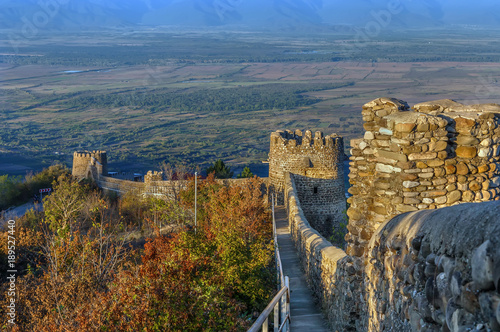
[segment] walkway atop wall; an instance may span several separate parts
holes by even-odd
[[[288,222],[285,207],[275,207],[277,233],[280,253],[283,266],[283,271],[285,275],[289,276],[290,281],[291,297],[290,307],[291,311],[291,331],[305,331],[310,332],[329,331],[327,324],[320,309],[316,304],[310,290],[307,285],[305,277],[300,267],[300,263],[294,246],[291,239],[288,227]]]

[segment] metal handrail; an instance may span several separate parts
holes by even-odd
[[[284,285],[284,274],[282,268],[282,264],[278,246],[277,234],[276,229],[275,213],[274,204],[274,198],[273,196],[272,203],[272,210],[273,230],[274,243],[276,260],[277,269],[278,273],[279,273],[278,278],[281,283],[281,285]]]
[[[262,326],[264,331],[264,329],[263,325],[268,322],[268,317],[271,313],[273,309],[279,302],[284,294],[288,292],[288,287],[284,286],[273,299],[264,310],[247,332],[257,332]]]
[[[275,249],[277,276],[279,287],[278,285],[279,292],[268,305],[248,331],[249,332],[257,332],[261,327],[263,332],[268,332],[268,322],[269,316],[274,307],[274,332],[289,331],[290,313],[290,295],[289,280],[288,276],[285,276],[283,272],[281,259],[278,246],[276,227],[274,204],[274,195],[272,198],[272,210],[273,232],[273,236]],[[280,323],[280,307],[281,309],[281,326]]]

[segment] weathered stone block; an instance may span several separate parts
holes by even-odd
[[[393,135],[393,131],[387,128],[383,127],[382,126],[379,130],[379,133],[383,135],[387,135],[389,136]],[[389,137],[388,138],[389,140]]]
[[[395,124],[394,130],[400,132],[405,133],[409,133],[413,131],[415,129],[416,125],[415,123],[399,123]]]
[[[438,158],[441,159],[446,159],[448,156],[448,152],[446,151],[439,151],[437,155]]]
[[[439,167],[434,169],[434,176],[437,177],[444,177],[442,176],[446,175],[446,173],[445,169],[441,167]]]
[[[479,141],[476,137],[465,135],[459,135],[456,141],[457,145],[472,146],[476,145],[480,142]]]
[[[477,169],[479,173],[483,173],[488,172],[490,168],[489,169],[489,165],[482,165],[477,168],[479,169]]]
[[[444,165],[444,161],[440,159],[432,159],[434,160],[430,160],[426,161],[426,164],[430,167],[438,167]]]
[[[455,152],[457,156],[458,157],[471,159],[475,157],[477,154],[477,149],[476,147],[466,146],[458,146]]]
[[[431,151],[435,151],[437,152],[446,150],[447,146],[448,148],[448,143],[445,141],[441,140],[436,142],[431,142],[429,145],[429,150]]]
[[[490,158],[493,152],[493,149],[491,148],[481,148],[479,151],[478,156],[482,158]]]
[[[476,122],[472,119],[465,118],[461,117],[459,117],[455,119],[456,126],[456,130],[460,133],[465,133],[467,134],[471,132],[471,129],[475,127],[476,126]]]
[[[410,161],[419,160],[428,160],[437,158],[437,153],[435,152],[427,152],[423,153],[413,153],[408,156],[408,158]]]
[[[428,167],[426,163],[421,161],[417,161],[419,162],[416,162],[416,167],[418,167],[420,169],[424,169]]]
[[[407,198],[404,198],[404,204],[420,204],[421,202],[421,200],[416,198],[409,197],[405,197]]]
[[[376,165],[376,170],[377,172],[392,173],[399,173],[402,171],[401,168],[395,167],[389,165],[378,163]]]
[[[469,169],[467,165],[465,163],[461,162],[459,162],[456,166],[456,173],[460,175],[467,175],[469,173]]]
[[[416,153],[422,152],[422,146],[420,145],[411,145],[409,146],[403,146],[402,149],[403,153],[407,154]]]
[[[419,123],[417,126],[416,130],[421,132],[425,132],[429,131],[430,128],[429,123]]]
[[[389,151],[384,150],[380,149],[378,149],[377,148],[376,155],[384,158],[391,159],[395,160],[399,162],[404,162],[408,161],[408,159],[406,155],[400,153]]]
[[[469,191],[464,191],[462,195],[462,200],[466,202],[472,202],[475,198],[475,196],[473,192],[468,190]]]
[[[482,188],[482,186],[476,181],[472,181],[469,185],[470,190],[475,191],[481,190]]]
[[[366,131],[364,135],[364,139],[367,140],[373,140],[375,137],[373,133],[374,132],[368,131]]]
[[[434,191],[426,191],[421,193],[422,197],[426,197],[433,198],[441,196],[445,196],[447,193],[447,191],[445,190],[436,190]]]
[[[403,204],[400,204],[396,206],[396,209],[402,213],[406,212],[417,211],[418,209],[417,207]]]
[[[404,181],[403,183],[403,187],[408,188],[412,188],[416,187],[420,185],[420,182],[412,181]]]

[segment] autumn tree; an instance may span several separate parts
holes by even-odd
[[[127,231],[119,201],[115,206],[102,195],[63,176],[54,186],[55,192],[46,199],[49,209],[41,230],[37,228],[20,226],[23,238],[19,245],[39,252],[36,269],[28,269],[17,279],[18,295],[18,331],[246,331],[252,322],[253,312],[261,311],[275,291],[273,260],[272,225],[267,204],[262,195],[262,181],[256,178],[246,180],[237,186],[226,186],[216,181],[212,175],[205,181],[198,181],[198,204],[201,212],[197,231],[187,227],[180,228],[175,232],[148,239],[139,258],[136,250],[127,248]],[[194,178],[188,188],[180,193],[180,203],[174,207],[147,198],[137,203],[143,208],[152,202],[157,204],[155,212],[165,211],[164,219],[174,223],[178,213],[188,213],[194,204]],[[0,298],[1,327],[5,322],[6,299]],[[142,218],[152,212],[145,207]],[[0,284],[0,291],[5,291],[8,284]],[[63,216],[68,217],[69,222],[63,223]]]
[[[51,230],[59,235],[64,236],[73,230],[77,219],[83,209],[85,200],[85,193],[84,189],[77,181],[66,175],[62,175],[57,181],[53,183],[53,192],[54,193],[44,198],[44,208],[46,220],[49,225]]]
[[[28,270],[23,277],[18,279],[18,326],[21,330],[54,331],[84,331],[80,318],[83,312],[103,294],[107,293],[110,285],[133,252],[126,247],[127,234],[114,207],[97,192],[88,193],[85,188],[78,188],[79,184],[63,176],[54,186],[55,192],[47,198],[49,213],[41,231],[34,231],[29,228],[19,228],[20,235],[35,242],[30,247],[38,253],[38,260],[33,268]],[[88,227],[81,227],[76,221],[81,221],[85,215],[89,220]],[[64,216],[68,217],[68,222],[61,222]],[[21,241],[19,249],[24,247]]]

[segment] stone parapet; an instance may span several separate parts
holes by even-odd
[[[350,172],[349,176],[351,185],[349,192],[353,195],[349,199],[350,207],[348,211],[349,220],[347,240],[348,244],[347,253],[359,257],[364,254],[371,236],[382,223],[394,216],[405,212],[439,208],[466,202],[480,202],[500,199],[500,106],[495,104],[477,105],[463,105],[450,100],[442,100],[417,104],[411,111],[406,102],[395,99],[380,98],[364,105],[362,110],[365,133],[363,139],[351,140]]]
[[[369,331],[500,331],[500,217],[500,202],[495,202],[463,204],[440,209],[411,212],[400,215],[385,223],[379,228],[370,240],[367,256],[365,287],[369,305]]]
[[[309,224],[301,207],[294,180],[290,173],[285,173],[285,204],[287,209],[290,231],[293,243],[296,247],[308,283],[314,294],[320,303],[323,310],[333,331],[361,331],[366,330],[366,314],[365,305],[362,289],[362,278],[360,260],[347,256],[343,250],[334,246]]]

